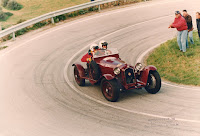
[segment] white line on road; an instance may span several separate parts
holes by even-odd
[[[79,54],[82,51],[88,47],[88,45],[81,50],[70,58],[70,59],[67,63],[64,69],[64,74],[66,82],[70,85],[70,87],[78,93],[84,96],[89,99],[99,103],[103,105],[107,106],[120,110],[136,114],[158,118],[174,120],[182,121],[187,122],[200,123],[200,121],[196,120],[192,120],[176,118],[167,117],[158,115],[150,114],[142,112],[130,110],[123,108],[119,107],[109,104],[103,102],[95,99],[81,92],[70,82],[66,73],[65,73],[68,69],[69,65],[75,56]],[[49,33],[51,33],[58,30],[63,29],[63,27],[68,27],[72,25],[86,21],[97,18],[102,16],[109,15],[125,11],[129,10],[133,10],[134,9],[147,7],[156,5],[169,3],[168,0],[167,2],[163,2],[152,4],[130,8],[118,10],[119,11],[114,11],[107,13],[106,13],[84,19],[79,21],[68,23],[67,25],[63,26],[63,25],[56,28],[50,31],[48,31],[33,38],[11,49],[4,53],[0,56],[1,58],[10,53],[16,49],[22,46],[27,45],[27,43],[28,43]],[[133,26],[141,25],[141,24],[156,20],[164,18],[170,16],[164,16],[166,17],[161,17],[159,18],[146,21],[136,24],[127,27],[116,31],[106,35],[94,41],[97,41],[103,38],[118,32]],[[174,1],[169,1],[172,2],[176,2]],[[180,0],[178,1],[182,1],[184,0]]]
[[[137,111],[125,109],[125,108],[115,106],[101,101],[87,95],[77,89],[69,79],[67,75],[68,67],[69,69],[70,64],[72,64],[72,60],[83,51],[88,48],[90,44],[89,44],[83,48],[73,55],[69,60],[65,66],[64,71],[64,77],[66,81],[71,88],[78,93],[83,96],[100,104],[114,108],[120,110],[131,113],[138,114],[146,116],[158,118],[165,119],[181,121],[185,122],[196,123],[200,123],[200,121],[198,120],[193,120],[177,118],[168,117],[164,116],[151,114]],[[113,34],[128,28],[143,24],[144,23],[148,23],[148,22],[168,17],[170,16],[164,16],[166,17],[161,17],[159,18],[146,21],[130,26],[117,30],[114,32],[108,34],[92,42],[93,43],[111,35],[113,35]],[[144,52],[138,60],[142,60],[142,59],[147,52],[155,48],[161,44],[159,44],[155,46]]]

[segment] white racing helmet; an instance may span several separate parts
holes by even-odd
[[[90,50],[93,51],[94,51],[95,46],[96,47],[100,47],[95,43],[94,43],[90,45]]]

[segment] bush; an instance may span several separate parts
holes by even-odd
[[[98,11],[98,7],[91,7],[90,6],[89,11]]]
[[[11,10],[18,10],[22,9],[23,6],[15,1],[16,0],[12,0],[8,1],[8,3],[6,7]]]
[[[88,13],[88,10],[79,10],[78,14],[79,13],[81,15]]]
[[[8,12],[6,12],[0,11],[0,21],[6,21],[9,17],[13,15],[12,13]]]
[[[6,21],[8,17],[8,15],[7,15],[2,11],[0,11],[0,21]]]
[[[0,50],[2,50],[8,47],[9,46],[2,46],[4,47],[0,47]]]
[[[5,7],[7,6],[9,0],[2,0],[1,3],[2,6]]]
[[[62,20],[66,20],[67,19],[66,15],[61,15],[54,17],[54,22],[56,23]]]
[[[12,16],[13,14],[14,13],[6,12],[4,13],[8,16]]]
[[[28,29],[26,28],[22,28],[24,29],[19,30],[16,32],[16,36],[22,35],[27,32],[28,32]]]
[[[17,24],[19,24],[27,20],[21,19],[18,21],[17,20]]]
[[[69,13],[71,14],[68,14],[68,17],[73,17],[73,13]]]
[[[40,22],[35,24],[34,24],[32,28],[30,29],[34,30],[38,28],[40,28],[48,24],[47,22]]]

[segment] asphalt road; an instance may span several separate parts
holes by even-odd
[[[88,49],[89,44],[100,41],[102,39],[108,41],[110,47],[115,47],[119,49],[120,57],[127,62],[134,65],[144,52],[154,46],[174,37],[176,33],[176,29],[168,29],[168,25],[174,20],[174,11],[185,9],[193,16],[193,21],[195,21],[195,12],[199,10],[200,0],[154,0],[129,6],[125,8],[100,13],[70,22],[39,32],[27,34],[13,42],[8,42],[9,48],[0,51],[0,121],[0,135],[5,136],[92,136],[102,136],[106,135],[117,136],[183,136],[200,136],[200,88],[196,87],[192,87],[163,82],[160,92],[154,95],[148,93],[144,90],[133,90],[121,93],[121,96],[118,102],[112,103],[105,100],[98,85],[92,87],[88,82],[84,88],[77,86],[73,78],[73,69],[70,65],[75,62],[80,62],[80,58]]]

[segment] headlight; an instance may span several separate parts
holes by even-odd
[[[116,75],[120,74],[120,68],[118,67],[117,66],[114,70],[114,74]]]
[[[141,71],[143,67],[144,66],[140,63],[137,63],[135,67],[136,71]]]

